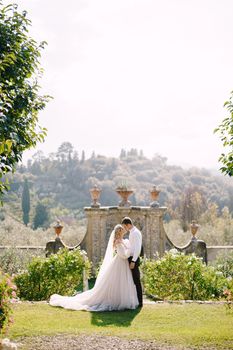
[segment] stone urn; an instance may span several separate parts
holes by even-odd
[[[91,207],[99,208],[100,207],[100,203],[98,202],[99,196],[100,198],[101,189],[96,185],[91,189],[90,190],[91,197],[93,202],[92,201]]]
[[[159,195],[161,191],[158,187],[154,185],[150,191],[149,191],[151,196],[152,202],[151,201],[150,206],[155,208],[158,207],[159,207],[159,202],[157,200]]]
[[[54,225],[54,229],[57,237],[59,237],[62,231],[63,227],[60,222],[61,221],[56,221],[58,222]]]
[[[129,207],[131,206],[131,202],[128,199],[128,197],[132,194],[133,194],[134,191],[131,189],[127,189],[129,188],[122,186],[121,188],[120,186],[116,188],[116,194],[117,192],[119,196],[120,194],[121,200],[119,203],[119,207]]]
[[[190,229],[192,234],[192,240],[196,240],[196,234],[199,227],[199,225],[195,222],[197,221],[193,220],[192,221],[190,225]]]

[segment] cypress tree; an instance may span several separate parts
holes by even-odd
[[[24,182],[22,196],[22,202],[23,220],[24,224],[27,226],[29,222],[30,203],[30,195],[28,183],[27,179],[24,179]]]
[[[35,215],[33,221],[33,228],[36,229],[39,227],[47,227],[48,225],[49,216],[48,213],[46,206],[41,203],[38,203],[36,206],[35,211]]]
[[[86,151],[82,150],[81,163],[84,163],[85,161],[85,152]]]

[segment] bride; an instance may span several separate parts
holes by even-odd
[[[135,284],[134,284],[131,271],[129,267],[128,257],[130,256],[129,241],[123,238],[125,231],[122,225],[118,224],[115,227],[110,236],[104,259],[102,264],[94,286],[92,289],[71,297],[63,296],[55,294],[50,297],[49,305],[58,306],[68,309],[76,310],[99,311],[106,311],[130,309],[134,309],[138,306],[138,302]]]

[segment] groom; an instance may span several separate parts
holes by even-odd
[[[131,252],[131,256],[128,258],[129,262],[130,265],[129,265],[132,272],[133,280],[136,287],[138,300],[139,302],[139,307],[142,307],[143,303],[142,296],[142,288],[140,280],[140,273],[139,269],[140,261],[140,255],[142,247],[142,236],[140,231],[133,225],[132,220],[128,217],[124,217],[126,218],[123,218],[121,223],[124,228],[128,231],[129,231],[129,240]]]

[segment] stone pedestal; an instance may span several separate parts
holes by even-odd
[[[174,244],[173,243],[168,237],[165,232],[166,240],[166,250],[169,250],[175,248],[177,251],[182,252],[186,255],[189,254],[195,253],[195,255],[201,258],[202,258],[203,262],[207,264],[208,260],[207,253],[207,248],[206,244],[203,240],[199,240],[195,237],[196,231],[194,234],[193,227],[191,227],[191,231],[193,236],[191,240],[190,240],[188,244],[182,247],[179,247]]]
[[[65,248],[69,250],[73,250],[77,248],[79,245],[79,244],[73,247],[70,247],[65,244],[58,235],[55,239],[56,240],[52,240],[48,242],[47,242],[45,250],[45,256],[48,257],[52,254],[56,254],[60,249]]]
[[[86,250],[88,257],[92,262],[94,267],[103,259],[104,255],[110,235],[115,225],[122,222],[123,217],[127,216],[131,218],[135,226],[139,228],[142,233],[142,238],[145,256],[148,258],[154,258],[158,255],[161,256],[164,254],[166,242],[166,235],[163,226],[163,216],[167,208],[163,207],[154,208],[152,207],[101,207],[97,208],[89,207],[84,208],[87,219],[87,231],[80,248]]]
[[[47,242],[45,250],[45,256],[48,257],[52,254],[56,254],[61,248],[65,248],[66,246],[59,236],[58,236],[54,239],[56,240],[52,240],[48,242]]]

